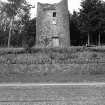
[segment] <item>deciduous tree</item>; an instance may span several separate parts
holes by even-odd
[[[25,12],[26,8],[26,1],[24,0],[7,0],[7,3],[3,3],[3,7],[2,5],[0,9],[1,13],[0,17],[1,23],[1,25],[5,27],[6,30],[8,27],[9,31],[8,42],[8,47],[10,47],[11,36],[14,29],[16,29],[18,27],[19,30],[19,27],[23,25],[19,23],[23,23],[18,21],[21,21],[21,18],[25,17],[22,15],[24,15],[26,11]],[[16,22],[17,20],[18,22]]]

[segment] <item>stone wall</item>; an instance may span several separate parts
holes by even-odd
[[[38,3],[37,10],[36,27],[36,45],[41,46],[45,45],[47,46],[54,47],[65,46],[69,46],[70,44],[70,40],[69,23],[69,18],[68,5],[68,1],[66,0],[62,0],[62,1],[56,4],[57,3],[53,4],[46,4]]]

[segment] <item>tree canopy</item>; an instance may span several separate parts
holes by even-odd
[[[88,44],[90,44],[90,35],[93,31],[94,32],[98,31],[99,33],[104,31],[105,27],[105,3],[100,0],[85,0],[81,2],[81,7],[82,7],[78,13],[79,14],[77,19],[78,21],[77,20],[79,30],[82,32],[84,32],[88,34]]]
[[[8,1],[7,3],[3,3],[0,9],[1,14],[0,17],[1,24],[0,24],[2,28],[6,30],[3,31],[7,30],[5,31],[9,30],[8,41],[8,47],[10,47],[10,45],[12,33],[14,30],[21,30],[21,29],[23,26],[24,22],[28,19],[29,19],[29,15],[30,17],[29,13],[30,5],[28,4],[27,3],[25,0],[6,0]]]

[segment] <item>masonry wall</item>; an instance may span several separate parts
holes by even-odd
[[[57,3],[53,4],[46,4],[38,3],[37,10],[36,27],[36,45],[41,46],[45,45],[44,44],[42,40],[47,38],[48,43],[47,45],[51,47],[58,46],[56,47],[61,46],[70,46],[70,40],[69,23],[69,18],[68,5],[68,1],[66,0],[62,0],[62,1],[56,4]],[[56,44],[56,45],[53,44],[57,43]]]

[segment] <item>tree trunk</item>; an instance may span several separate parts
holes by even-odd
[[[101,40],[100,36],[101,36],[99,31],[98,39],[98,43],[99,47],[101,44],[101,41],[100,38]]]
[[[90,45],[90,35],[88,31],[88,45]]]
[[[71,27],[69,22],[69,27],[70,33],[69,32],[70,35],[69,40],[70,42],[69,43],[71,47],[71,30],[70,29]]]
[[[10,42],[12,29],[10,28],[9,32],[8,43],[8,48],[10,48]]]
[[[8,48],[10,48],[10,44],[12,32],[13,20],[13,18],[11,18],[10,27],[9,31],[8,44]]]

